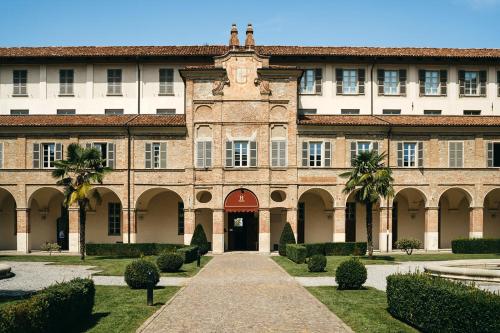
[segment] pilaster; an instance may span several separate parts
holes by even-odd
[[[426,251],[437,251],[439,248],[439,212],[438,207],[427,207],[425,210],[425,222],[424,243],[424,247]]]
[[[259,209],[259,252],[264,253],[270,253],[270,213],[269,209]]]

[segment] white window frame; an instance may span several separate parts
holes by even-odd
[[[287,155],[288,148],[287,150],[288,144],[287,139],[285,138],[276,137],[271,139],[270,154],[271,167],[274,168],[283,168],[287,167],[288,163],[288,153]],[[273,164],[273,143],[277,143],[278,147],[277,148],[277,154],[276,165]],[[279,148],[280,143],[284,143],[284,148],[283,146],[284,154],[284,159],[280,158],[281,153],[279,152],[281,151],[280,146]],[[283,164],[279,162],[283,161]]]
[[[13,79],[12,83],[13,85],[12,96],[27,96],[28,94],[28,70],[24,69],[14,69],[12,72],[12,79]],[[21,74],[23,72],[26,74],[24,78]],[[16,73],[19,73],[18,77],[16,77]]]
[[[233,167],[238,168],[246,168],[250,167],[250,141],[240,140],[234,140],[233,143]],[[244,146],[245,153],[244,155],[242,150],[238,155],[237,152],[237,145],[241,145],[242,148],[245,144],[246,146],[245,148]],[[243,158],[246,153],[246,163],[247,164],[243,165]],[[237,165],[237,156],[239,159],[238,163],[241,165]]]
[[[107,95],[110,96],[122,96],[123,69],[119,68],[108,68],[106,72],[107,76]]]
[[[314,68],[308,68],[303,70],[303,74],[300,82],[299,83],[299,93],[302,95],[315,95],[316,93],[316,69]],[[311,89],[307,89],[307,90],[304,88],[308,88],[307,84],[309,81],[309,76],[310,72],[312,76],[312,84]]]
[[[308,156],[308,167],[316,168],[323,167],[324,165],[324,159],[325,151],[324,153],[325,146],[324,141],[316,141],[312,140],[314,141],[308,141],[308,152],[307,150]],[[315,152],[316,154],[314,155],[315,157],[312,161],[311,158],[311,145],[316,145],[319,144],[320,146],[320,157],[318,161],[317,156],[317,152]],[[317,162],[319,162],[319,165],[317,165]],[[312,162],[315,165],[311,165]]]
[[[486,142],[485,149],[486,159],[488,162],[488,145],[490,142],[493,146],[492,147],[492,166],[488,166],[488,164],[485,166],[490,169],[493,168],[500,168],[500,165],[496,166],[494,165],[495,157],[495,150],[494,148],[495,144],[500,145],[500,141],[498,140],[489,140]]]
[[[464,141],[455,140],[452,140],[448,141],[448,167],[451,168],[463,168],[464,166]],[[462,157],[462,165],[458,166],[452,166],[451,163],[451,144],[453,144],[460,143],[462,147],[461,151]],[[456,155],[455,158],[456,160]]]
[[[159,142],[151,142],[151,168],[154,169],[160,169],[161,161],[161,143]]]
[[[481,88],[480,83],[481,85],[480,78],[480,72],[478,71],[474,71],[470,70],[468,71],[464,71],[464,96],[479,96]],[[467,76],[473,74],[475,74],[475,88],[472,87],[472,80],[467,78]],[[469,88],[467,82],[468,82],[469,80]],[[475,91],[473,94],[473,89],[475,89]]]
[[[195,167],[198,168],[211,168],[213,163],[213,143],[211,138],[201,138],[196,140],[195,147]],[[202,145],[203,156],[199,156],[198,146],[199,144],[203,144]],[[207,158],[207,143],[210,143],[210,159]],[[201,165],[197,162],[201,161]],[[210,163],[208,163],[208,160],[210,160]]]
[[[441,83],[440,80],[440,71],[438,70],[425,70],[424,91],[425,96],[439,96],[440,94]],[[437,83],[437,85],[433,85]],[[435,74],[437,75],[432,75]]]
[[[360,152],[359,145],[362,144],[368,143],[368,150],[361,150],[364,151],[369,151],[373,150],[373,142],[375,141],[363,140],[359,140],[361,141],[356,141],[356,154],[357,156]]]
[[[403,141],[403,149],[402,154],[403,152],[402,159],[402,167],[405,168],[418,168],[419,155],[418,150],[418,141]],[[406,151],[405,146],[408,144],[413,144],[414,146],[414,164],[413,166],[409,165],[405,165],[405,153]]]
[[[399,71],[397,70],[388,69],[384,70],[384,95],[398,95],[400,94],[400,90]],[[392,76],[392,74],[389,78],[387,75],[389,73],[396,73],[395,77]],[[396,84],[395,88],[392,84],[393,84],[392,79],[394,79],[396,83]]]
[[[108,202],[108,236],[120,236],[122,232],[122,207],[120,203],[116,202]],[[118,208],[118,212],[114,211],[111,214],[110,209],[109,209],[112,204],[114,209]]]
[[[62,96],[74,96],[74,70],[72,69],[60,69],[59,72],[59,95]],[[68,73],[72,73],[69,76]],[[62,74],[65,73],[64,75]]]
[[[355,95],[359,93],[358,76],[358,69],[342,69],[342,94],[345,95]],[[346,82],[346,72],[347,72],[351,73],[347,78],[349,79]],[[352,90],[353,86],[354,83],[354,90]],[[352,72],[353,74],[354,72],[354,76],[352,76]],[[348,88],[347,90],[345,89]]]
[[[158,92],[159,96],[167,96],[174,95],[174,76],[175,76],[173,68],[159,68],[159,88]],[[170,77],[169,73],[171,70],[171,80],[166,80]]]
[[[56,166],[54,166],[54,162],[56,161],[56,143],[54,142],[45,142],[40,144],[41,148],[40,154],[41,159],[40,164],[43,170],[44,169],[52,169]],[[46,159],[46,153],[45,146],[49,146],[48,147],[52,146],[53,148],[53,154],[52,152],[53,157],[54,158],[50,159],[50,154],[47,158],[47,162]]]

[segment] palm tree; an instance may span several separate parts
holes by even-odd
[[[373,255],[372,215],[372,210],[373,206],[380,197],[391,197],[394,195],[392,170],[388,167],[383,162],[387,155],[385,153],[381,154],[373,150],[360,152],[353,160],[353,166],[352,170],[341,174],[340,177],[348,179],[342,193],[348,194],[356,190],[355,197],[356,201],[365,205],[366,210],[367,245],[370,259]]]
[[[105,167],[105,160],[101,158],[101,153],[96,148],[84,148],[78,144],[73,143],[68,146],[67,159],[54,162],[56,168],[52,173],[52,177],[59,179],[56,184],[64,187],[64,206],[69,207],[76,203],[78,204],[79,212],[80,248],[81,260],[85,260],[85,234],[86,212],[90,205],[90,201],[91,197],[95,198],[97,202],[101,201],[98,191],[92,191],[93,184],[97,183],[102,184],[104,175],[112,169]]]

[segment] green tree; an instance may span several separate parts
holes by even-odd
[[[373,256],[372,210],[374,205],[380,197],[386,198],[394,195],[392,171],[389,167],[385,166],[384,159],[388,156],[384,153],[379,155],[375,150],[360,152],[352,162],[353,166],[351,171],[343,173],[339,176],[348,179],[343,190],[344,194],[349,194],[355,190],[355,200],[365,205],[366,211],[367,244],[369,256]]]
[[[281,256],[286,256],[286,245],[289,244],[295,244],[296,242],[294,233],[289,222],[287,222],[284,226],[280,237],[278,249]]]
[[[104,177],[111,169],[105,166],[105,160],[101,158],[101,154],[96,148],[84,148],[78,144],[73,143],[68,146],[67,159],[55,162],[56,169],[51,173],[54,178],[59,179],[56,184],[64,187],[64,206],[69,207],[76,203],[78,206],[79,212],[80,248],[81,260],[85,260],[85,234],[86,212],[90,205],[90,199],[94,198],[96,202],[100,202],[100,197],[98,191],[92,191],[94,183],[102,184]]]
[[[209,244],[205,233],[202,224],[197,224],[190,243],[190,245],[194,245],[198,246],[201,255],[202,255],[206,254],[209,250]]]

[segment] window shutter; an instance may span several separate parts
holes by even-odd
[[[493,144],[492,142],[488,142],[487,145],[487,167],[493,167]]]
[[[107,143],[107,166],[110,168],[114,169],[115,167],[115,144],[113,143]]]
[[[419,70],[419,92],[420,96],[424,96],[425,94],[425,75],[426,71],[424,70]]]
[[[459,76],[459,95],[461,96],[465,95],[465,71],[463,70],[459,70],[458,74]]]
[[[500,98],[500,71],[497,71],[497,94]]]
[[[172,94],[174,93],[173,80],[173,68],[172,70],[171,68],[166,70],[166,93],[168,94]]]
[[[378,95],[383,95],[384,93],[384,70],[382,69],[378,69],[377,72],[378,91]]]
[[[0,169],[4,168],[3,167],[3,143],[0,143]]]
[[[256,141],[250,141],[250,166],[252,167],[256,167],[257,165],[257,145]]]
[[[233,165],[233,142],[231,141],[226,141],[226,164],[225,162],[226,167],[232,167]]]
[[[315,68],[315,91],[317,94],[321,94],[322,92],[322,70],[321,68],[317,68],[316,70]]]
[[[280,141],[279,144],[279,166],[283,166],[282,167],[286,166],[286,141]]]
[[[397,145],[397,163],[398,167],[402,167],[403,165],[403,144],[402,142],[398,142]]]
[[[204,166],[204,142],[200,141],[196,142],[196,167],[199,168],[203,168]]]
[[[336,71],[336,94],[338,95],[342,95],[343,91],[343,69],[337,68]]]
[[[372,144],[372,151],[376,152],[378,154],[379,149],[379,145],[377,141],[373,141]]]
[[[278,160],[278,156],[279,152],[278,150],[279,142],[277,141],[272,141],[271,144],[271,166],[275,167],[279,165]]]
[[[55,146],[55,160],[59,160],[59,161],[63,159],[63,155],[62,151],[63,149],[63,145],[60,143],[56,143]]]
[[[406,69],[403,69],[399,70],[399,81],[400,87],[399,91],[400,95],[406,95]]]
[[[212,156],[212,141],[206,141],[205,144],[205,166],[206,168],[210,168],[212,165],[211,166]]]
[[[152,144],[150,143],[145,143],[145,168],[147,169],[151,169],[152,167]]]
[[[448,80],[447,75],[447,70],[440,70],[440,92],[441,96],[446,96],[447,94],[447,84]]]
[[[457,147],[459,148],[456,153],[457,163],[456,167],[463,167],[463,145],[460,141],[460,143],[456,143]]]
[[[487,71],[483,70],[479,72],[480,90],[480,95],[482,96],[486,96]]]
[[[364,95],[365,93],[365,69],[358,69],[358,92],[360,95]]]
[[[40,144],[38,143],[34,143],[33,146],[33,168],[38,169],[40,168],[40,148]]]
[[[327,141],[325,141],[324,144],[325,149],[324,164],[325,167],[330,167],[331,165],[331,143]]]
[[[303,167],[307,167],[308,165],[308,141],[307,143],[306,141],[302,143],[302,165]]]
[[[354,163],[353,162],[356,157],[357,153],[356,149],[357,147],[357,143],[356,141],[352,141],[350,144],[350,155],[351,165],[352,167]]]
[[[167,144],[166,142],[162,142],[161,144],[160,142],[160,168],[162,169],[166,169],[167,167]]]
[[[423,167],[423,142],[421,141],[417,143],[418,149],[418,167]]]

